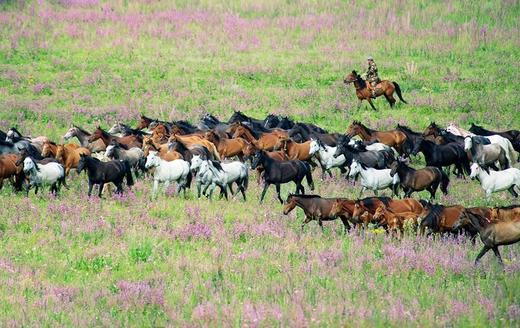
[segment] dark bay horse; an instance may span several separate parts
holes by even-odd
[[[431,233],[448,233],[457,234],[463,231],[472,239],[476,236],[477,230],[473,228],[468,224],[463,224],[457,223],[460,218],[464,217],[466,212],[464,207],[460,205],[447,206],[436,204],[421,200],[421,203],[425,211],[421,215],[420,232],[423,236],[426,228],[429,228]]]
[[[358,104],[358,108],[364,100],[368,101],[373,110],[377,110],[372,101],[372,94],[371,90],[367,86],[366,81],[354,70],[346,76],[343,83],[347,84],[353,83],[356,90],[356,94],[359,101]],[[377,84],[376,89],[376,97],[384,95],[391,107],[393,107],[396,102],[395,98],[393,97],[394,91],[398,97],[404,104],[408,103],[403,99],[400,87],[397,82],[393,82],[386,80],[382,80]]]
[[[434,166],[440,169],[445,166],[455,165],[458,177],[463,177],[465,174],[470,175],[470,167],[468,157],[463,147],[457,143],[449,143],[445,145],[438,145],[433,142],[423,138],[413,151],[412,154],[416,156],[418,152],[423,152],[427,166]]]
[[[323,221],[330,221],[340,218],[343,224],[345,233],[351,228],[348,220],[351,216],[343,214],[337,215],[332,215],[331,212],[333,206],[337,198],[323,198],[317,195],[298,195],[290,194],[287,199],[286,203],[283,208],[283,214],[287,215],[297,206],[303,210],[305,214],[305,219],[301,226],[303,232],[303,230],[305,225],[315,219],[323,232]]]
[[[406,198],[411,197],[412,192],[427,190],[430,192],[431,199],[435,198],[436,191],[439,185],[441,186],[441,190],[445,195],[448,193],[449,177],[441,169],[431,166],[416,170],[410,167],[403,162],[399,160],[396,161],[390,166],[391,170],[390,175],[394,176],[396,173],[399,177],[401,186],[405,192],[404,197]]]
[[[304,194],[305,192],[302,182],[305,177],[311,190],[314,190],[311,167],[309,163],[298,160],[279,161],[271,158],[263,151],[257,151],[253,159],[252,168],[254,169],[261,165],[264,167],[264,179],[265,183],[260,200],[260,204],[263,200],[268,188],[271,184],[275,184],[277,195],[279,200],[283,205],[283,201],[280,194],[280,185],[291,181],[296,184],[296,194]]]

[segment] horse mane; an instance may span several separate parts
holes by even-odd
[[[81,132],[87,135],[91,135],[92,134],[88,132],[82,128],[76,125],[73,125],[73,127],[77,129]]]
[[[310,195],[304,194],[306,195],[294,194],[290,193],[288,196],[288,198],[293,196],[295,197],[307,199],[319,198],[323,198],[319,195],[315,195],[309,194]]]
[[[36,170],[36,171],[40,171],[40,169],[37,164],[36,160],[31,156],[26,156],[25,159],[28,158],[32,161]]]
[[[48,141],[48,143],[52,145],[57,146],[56,142],[52,141]]]
[[[8,129],[18,134],[19,136],[23,137],[23,135],[18,131],[20,130],[18,130],[14,127],[10,127],[12,128]]]
[[[8,141],[2,140],[0,138],[0,146],[14,147],[14,143]]]
[[[189,129],[195,129],[195,126],[194,126],[189,122],[185,120],[180,120],[178,121],[174,121],[173,123]]]
[[[116,147],[119,147],[124,149],[127,150],[129,149],[129,146],[125,144],[118,142],[114,140],[111,142],[111,146],[112,145]]]
[[[370,133],[368,134],[370,134],[376,130],[374,130],[369,128],[365,125],[359,121],[355,120],[354,122],[353,120],[353,124],[359,125],[360,126],[364,129]]]
[[[443,206],[444,205],[427,203],[426,207],[430,207],[430,211],[429,212],[423,220],[424,221],[426,226],[430,227],[431,229],[435,231],[439,231],[440,229],[439,223],[440,219],[440,217],[445,207]]]
[[[379,200],[380,201],[386,206],[388,206],[391,199],[388,197],[368,197],[358,201],[365,207],[371,209],[376,209],[376,205],[375,200]]]
[[[111,138],[111,135],[109,134],[104,130],[100,127],[98,125],[97,129],[101,131],[102,136],[105,138]]]
[[[355,74],[357,82],[359,83],[361,88],[363,89],[367,87],[366,81],[360,76],[362,75],[357,74],[357,72],[356,71],[352,71],[353,74]]]
[[[509,210],[513,209],[518,208],[520,207],[520,205],[516,205],[514,204],[512,205],[507,206],[495,207],[495,208],[499,210]]]
[[[222,166],[220,162],[219,161],[211,160],[210,160],[212,164],[216,169],[220,171],[224,171]]]
[[[397,128],[398,130],[402,130],[404,132],[412,134],[413,135],[420,136],[423,134],[414,131],[409,128],[408,126],[404,125],[397,124]]]

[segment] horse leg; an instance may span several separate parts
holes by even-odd
[[[268,188],[270,184],[267,182],[264,183],[264,188],[261,195],[260,202],[261,203],[262,203]]]
[[[98,197],[101,198],[102,198],[103,186],[104,188],[104,182],[100,182],[99,187]]]
[[[167,179],[164,183],[164,189],[165,195],[169,187],[170,183],[169,179],[168,181]]]
[[[490,249],[492,248],[486,245],[485,244],[481,251],[478,255],[475,261],[475,265],[477,265],[480,260],[485,254]]]
[[[518,198],[518,193],[515,191],[514,186],[516,185],[512,185],[508,190],[512,195],[513,197]]]
[[[500,265],[503,266],[504,266],[503,261],[501,257],[501,255],[498,249],[498,246],[495,246],[492,248],[494,253],[497,258]]]
[[[303,234],[304,230],[304,226],[309,223],[312,219],[307,216],[306,216],[304,221],[301,226],[302,232]]]
[[[89,180],[88,185],[88,197],[90,197],[92,192],[93,187],[93,183]]]
[[[350,231],[351,227],[349,223],[347,218],[342,216],[340,218],[344,226],[344,234],[346,235],[349,229]]]
[[[357,109],[359,109],[361,107],[362,103],[362,99],[358,99]]]
[[[362,188],[361,187],[360,192],[358,196],[358,199],[361,199],[361,197],[364,191],[365,191],[365,187],[363,185]]]
[[[391,108],[394,107],[394,106],[396,102],[395,97],[394,99],[392,95],[388,95],[385,93],[384,95],[387,101],[388,101]]]
[[[201,196],[201,184],[198,180],[196,185],[197,189],[197,198],[200,198]]]
[[[367,98],[367,100],[373,110],[377,111],[376,107],[374,106],[371,99],[369,98]]]
[[[324,233],[324,229],[323,224],[321,217],[322,216],[318,216],[317,222],[318,220],[318,225],[319,225],[322,231],[322,233]]]
[[[278,199],[280,200],[281,204],[283,204],[283,199],[282,199],[280,194],[281,188],[280,184],[278,183],[276,184],[275,185]]]

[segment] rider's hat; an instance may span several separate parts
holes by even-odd
[[[374,60],[372,56],[368,56],[367,59],[368,60],[373,61]]]

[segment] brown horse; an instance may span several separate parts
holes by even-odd
[[[370,222],[379,223],[374,220],[373,216],[379,206],[384,205],[389,210],[396,214],[409,212],[417,215],[418,217],[423,211],[423,207],[417,200],[410,198],[396,200],[386,197],[370,197],[354,202],[354,209],[352,217],[353,221],[362,222],[366,225]],[[362,221],[360,216],[365,212],[368,212],[372,215],[367,215],[364,222]],[[369,222],[365,221],[369,219]]]
[[[415,227],[417,226],[417,219],[419,215],[413,212],[407,212],[395,213],[391,211],[382,203],[376,210],[373,216],[373,220],[379,222],[380,225],[386,226],[389,231],[399,232],[402,233],[404,229],[403,228],[407,221]]]
[[[355,201],[353,200],[345,199],[341,198],[337,198],[332,205],[330,212],[330,215],[333,216],[337,217],[342,216],[346,217],[350,222],[356,225],[357,225],[361,222],[359,221],[354,221],[353,218],[353,214],[355,205]]]
[[[456,223],[466,212],[464,207],[460,205],[446,206],[438,204],[433,204],[425,201],[421,201],[423,204],[424,210],[420,217],[422,219],[420,225],[420,231],[421,235],[424,235],[426,227],[430,228],[431,233],[458,233],[462,230],[466,232],[473,240],[477,231],[469,225],[456,225]]]
[[[284,145],[283,149],[287,154],[289,159],[296,159],[311,162],[312,155],[310,153],[310,147],[311,141],[308,141],[301,143],[296,142],[290,139],[284,141]],[[310,163],[313,164],[315,163]]]
[[[458,218],[454,224],[454,228],[460,228],[469,225],[478,232],[484,245],[481,251],[476,258],[475,264],[491,249],[492,249],[500,265],[504,264],[497,246],[510,245],[520,241],[520,215],[507,215],[509,219],[504,218],[504,220],[494,221],[490,221],[483,217],[467,211],[466,214]]]
[[[163,144],[159,144],[154,141],[152,137],[147,136],[143,138],[143,147],[144,157],[148,156],[150,151],[157,151],[160,158],[166,161],[172,161],[178,159],[184,159],[184,157],[178,152],[172,149],[170,149],[169,144],[165,143]]]
[[[195,135],[180,135],[172,134],[169,139],[170,142],[176,141],[182,143],[185,147],[189,149],[196,145],[204,146],[216,159],[220,160],[220,156],[215,145],[211,142],[199,136]]]
[[[372,95],[371,86],[355,71],[353,71],[347,75],[344,80],[344,83],[348,85],[348,84],[353,83],[356,90],[356,94],[358,99],[358,107],[360,107],[363,100],[367,100],[373,110],[377,110],[372,101]],[[394,91],[398,97],[404,104],[408,103],[403,99],[400,87],[397,82],[393,82],[386,80],[381,80],[376,86],[376,97],[384,95],[386,99],[389,103],[392,108],[396,102],[395,98],[393,97]]]
[[[253,131],[245,126],[240,122],[234,122],[230,127],[227,132],[233,135],[233,138],[237,138],[240,137],[253,144],[259,149],[269,151],[281,149],[283,146],[283,142],[288,139],[288,134],[284,131],[280,131],[276,130],[268,133],[260,133],[255,136]]]
[[[161,124],[157,124],[152,130],[152,139],[157,143],[165,143],[167,142],[170,135],[165,125]]]
[[[383,131],[377,131],[369,128],[364,125],[358,121],[354,121],[348,128],[346,132],[348,137],[352,137],[358,135],[364,140],[371,142],[380,142],[388,146],[393,147],[400,153],[402,146],[406,140],[406,134],[401,131],[397,130]]]
[[[399,178],[401,186],[405,193],[404,197],[411,197],[411,194],[416,191],[428,190],[432,199],[434,200],[437,189],[440,185],[441,190],[445,195],[448,193],[449,179],[445,172],[436,167],[430,166],[420,169],[415,169],[410,167],[400,160],[397,160],[390,165],[390,175],[393,177],[396,173]]]
[[[204,134],[205,138],[216,146],[220,156],[222,159],[229,158],[234,156],[238,156],[241,161],[243,161],[245,147],[247,147],[248,143],[245,139],[241,138],[228,139],[222,138],[216,133],[212,131],[209,131]]]
[[[44,157],[49,157],[56,158],[57,154],[58,146],[56,143],[48,141],[50,142],[44,142],[42,149],[42,153],[40,154]],[[76,144],[69,143],[64,146],[72,150],[72,149],[76,149],[80,146]]]
[[[519,220],[520,222],[520,206],[518,205],[510,205],[512,206],[502,207],[497,207],[490,209],[490,213],[489,220],[492,221],[512,221]]]
[[[142,144],[138,137],[134,135],[132,135],[121,137],[112,136],[98,126],[94,132],[90,136],[87,140],[91,143],[97,140],[102,140],[106,147],[111,144],[113,140],[117,141],[119,143],[126,145],[130,148],[135,147],[141,148]]]
[[[0,156],[0,190],[3,186],[4,179],[8,179],[12,180],[14,177],[13,186],[16,191],[21,191],[23,182],[25,180],[25,176],[23,172],[23,165],[16,165],[20,158],[20,156],[16,154],[4,154]]]
[[[335,198],[325,198],[315,195],[298,195],[290,194],[287,199],[286,203],[283,207],[283,214],[287,215],[297,206],[303,210],[305,214],[305,219],[301,226],[302,230],[303,231],[306,224],[313,220],[316,220],[323,232],[323,221],[331,221],[340,218],[343,223],[345,233],[350,229],[350,225],[348,221],[350,217],[342,214],[336,216],[331,214],[332,208],[337,199]]]
[[[57,145],[56,159],[62,163],[65,169],[65,175],[67,176],[72,168],[77,168],[81,155],[90,155],[91,153],[87,148],[83,147],[74,147],[74,144],[67,144],[63,145]]]

